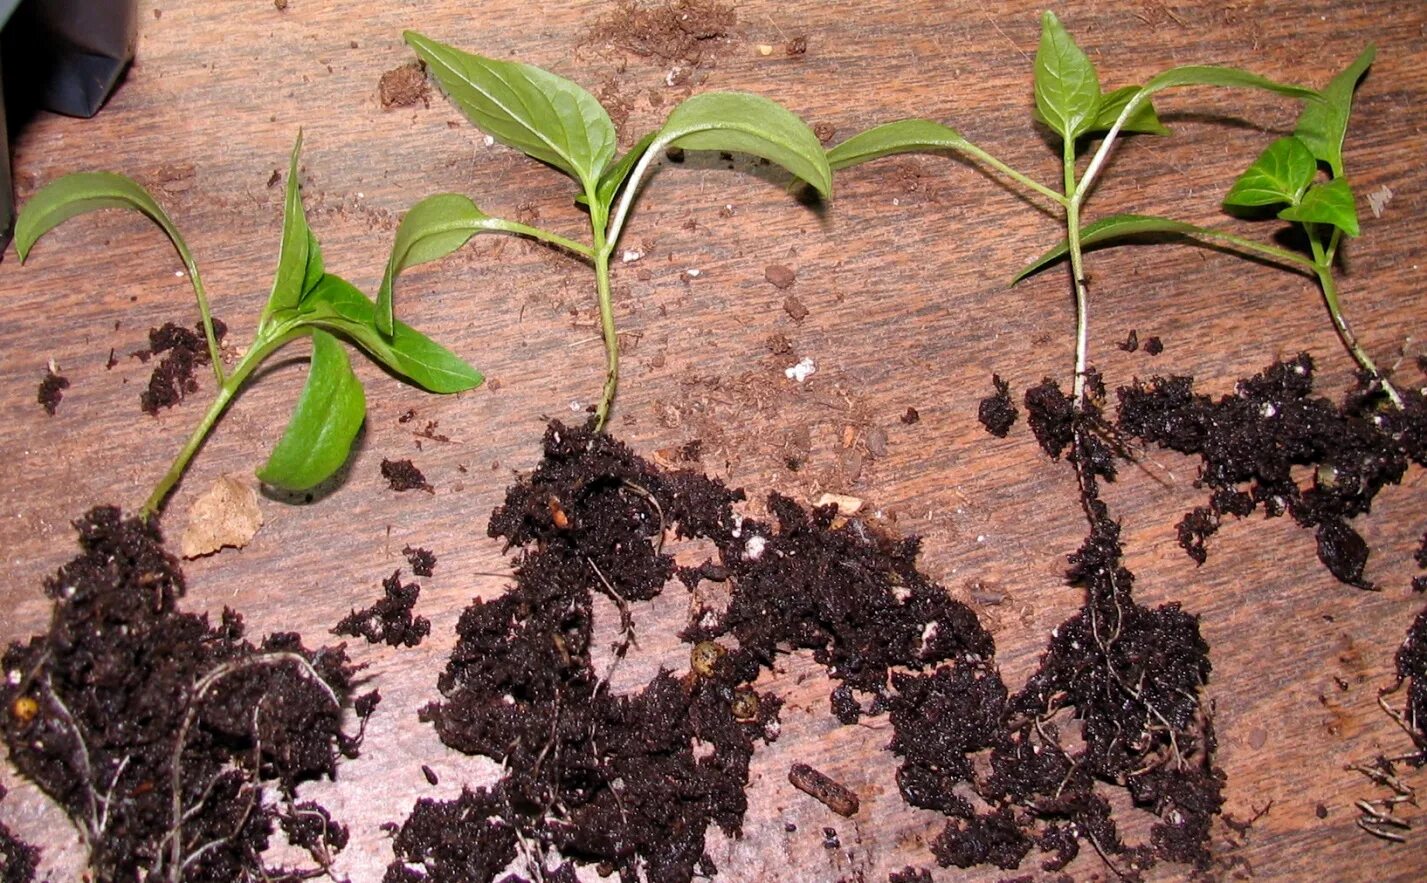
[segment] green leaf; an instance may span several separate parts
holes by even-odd
[[[1096,117],[1088,132],[1102,132],[1111,129],[1124,108],[1141,89],[1137,86],[1125,86],[1102,95],[1097,107]],[[1147,100],[1136,109],[1121,127],[1121,132],[1161,135],[1170,135],[1170,130],[1161,124],[1151,103]]]
[[[643,137],[625,154],[602,174],[596,188],[596,196],[606,208],[611,204],[620,188],[625,182],[634,168],[656,139],[659,132],[650,132]],[[582,194],[577,200],[580,204],[586,204]]]
[[[1098,76],[1088,56],[1079,48],[1052,11],[1043,13],[1041,37],[1034,64],[1034,93],[1037,118],[1057,132],[1066,141],[1071,141],[1090,130],[1096,119],[1101,93]]]
[[[803,120],[772,100],[748,93],[704,93],[685,100],[671,112],[655,143],[667,147],[680,147],[693,150],[713,150],[746,153],[774,162],[811,185],[827,199],[831,194],[831,172],[822,144]]]
[[[1120,214],[1100,219],[1082,228],[1080,237],[1082,249],[1113,240],[1138,235],[1161,233],[1176,234],[1190,234],[1199,232],[1199,228],[1191,224],[1160,217],[1129,214]],[[1013,279],[1012,285],[1069,255],[1069,244],[1063,239],[1059,244],[1046,252],[1019,271]]]
[[[905,119],[881,125],[856,134],[828,150],[827,157],[831,169],[838,170],[894,154],[943,150],[963,150],[971,145],[959,132],[939,123],[924,119]]]
[[[376,307],[376,324],[383,334],[391,335],[394,325],[393,288],[397,275],[409,267],[439,259],[457,250],[477,234],[497,229],[491,224],[497,220],[480,211],[472,200],[460,194],[446,193],[428,197],[411,208],[403,218],[398,228],[379,292]]]
[[[1237,68],[1213,66],[1184,66],[1169,69],[1151,78],[1141,90],[1148,96],[1168,88],[1198,85],[1260,89],[1291,97],[1318,100],[1318,93],[1305,87],[1276,82]]]
[[[315,329],[312,335],[313,346],[309,374],[288,426],[265,464],[256,474],[263,482],[292,491],[306,490],[320,483],[337,471],[346,460],[365,415],[365,398],[361,383],[353,372],[344,347],[334,336]]]
[[[375,305],[365,294],[340,277],[328,274],[323,277],[302,306],[301,317],[303,321],[345,336],[393,373],[432,392],[455,393],[479,386],[483,381],[483,375],[453,353],[401,321],[395,321],[390,337],[378,329],[375,322]]]
[[[105,172],[88,172],[66,175],[45,186],[28,201],[19,214],[14,231],[14,240],[22,263],[38,239],[64,221],[91,211],[110,208],[130,209],[146,215],[164,231],[192,276],[196,266],[183,238],[166,212],[141,185],[126,176]]]
[[[291,155],[285,191],[284,216],[278,264],[272,289],[263,313],[262,321],[275,312],[296,307],[324,273],[320,249],[307,223],[298,180],[298,168],[303,136],[299,133]]]
[[[1358,236],[1360,231],[1352,190],[1345,178],[1336,178],[1325,183],[1315,184],[1309,188],[1298,203],[1279,212],[1280,219],[1304,223],[1320,223],[1335,226],[1349,236]]]
[[[615,130],[607,112],[592,95],[574,83],[534,66],[475,56],[408,30],[404,39],[422,59],[455,104],[475,125],[498,141],[566,172],[586,186],[593,186],[617,149]]]
[[[1297,137],[1290,136],[1276,140],[1239,176],[1223,200],[1225,205],[1250,207],[1282,204],[1297,204],[1312,181],[1318,166],[1308,147]]]
[[[1352,63],[1337,75],[1321,93],[1321,100],[1307,102],[1298,120],[1294,134],[1303,140],[1317,160],[1328,163],[1334,177],[1342,176],[1343,172],[1342,148],[1356,86],[1375,58],[1375,46],[1369,45]]]

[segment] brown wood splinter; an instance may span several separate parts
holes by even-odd
[[[839,815],[849,818],[858,812],[860,801],[857,795],[849,789],[808,765],[801,763],[791,765],[788,777],[789,782],[797,788],[820,802]]]

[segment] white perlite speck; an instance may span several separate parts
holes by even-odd
[[[803,357],[797,364],[785,369],[785,376],[799,383],[804,382],[810,376],[817,372],[815,361],[810,357]]]

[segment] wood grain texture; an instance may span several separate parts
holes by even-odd
[[[696,157],[653,178],[625,235],[646,256],[614,270],[626,373],[612,428],[642,454],[702,439],[705,468],[750,491],[753,512],[770,489],[810,501],[826,490],[854,493],[924,541],[923,568],[963,599],[975,582],[1006,597],[980,611],[996,635],[1003,674],[1014,690],[1032,670],[1050,631],[1079,603],[1060,577],[1084,530],[1069,468],[1040,454],[1022,421],[1004,441],[987,436],[974,414],[995,370],[1019,392],[1048,375],[1068,381],[1074,339],[1066,278],[1054,271],[1007,289],[1012,272],[1058,237],[1057,223],[966,162],[933,156],[891,159],[839,175],[834,203],[817,213],[785,197],[780,176]],[[302,127],[308,214],[332,270],[374,291],[401,211],[429,192],[463,191],[495,215],[527,213],[564,235],[584,235],[566,179],[484,139],[437,93],[428,106],[383,110],[376,96],[380,74],[411,59],[399,36],[406,27],[484,54],[534,62],[597,90],[610,85],[634,103],[622,144],[656,124],[675,97],[663,67],[584,44],[589,27],[612,4],[346,0],[212,3],[145,0],[138,62],[109,106],[91,122],[41,116],[15,138],[19,200],[63,172],[105,167],[151,185],[185,232],[235,343],[249,339],[276,260],[282,188],[266,185]],[[582,264],[526,243],[489,238],[405,275],[399,302],[404,318],[469,358],[499,383],[452,398],[423,397],[367,365],[368,427],[346,481],[309,506],[264,500],[267,523],[250,547],[188,564],[190,609],[241,609],[253,633],[296,628],[316,643],[347,610],[370,603],[410,542],[441,556],[417,606],[434,630],[418,649],[350,648],[385,696],[359,759],[307,790],[353,830],[337,869],[358,881],[377,880],[391,853],[380,823],[402,819],[418,796],[447,796],[492,776],[493,764],[449,753],[414,713],[431,699],[463,605],[499,592],[507,565],[483,525],[514,475],[535,463],[545,416],[571,418],[598,394],[602,365],[591,279]],[[1422,470],[1385,492],[1359,526],[1374,548],[1371,595],[1338,585],[1316,561],[1311,535],[1283,520],[1228,523],[1197,570],[1175,545],[1174,522],[1201,499],[1188,459],[1155,451],[1108,490],[1143,603],[1177,600],[1202,617],[1230,813],[1241,820],[1272,804],[1237,846],[1218,828],[1219,853],[1244,859],[1259,879],[1418,879],[1427,863],[1427,814],[1405,846],[1382,843],[1355,830],[1353,801],[1373,791],[1344,764],[1406,749],[1403,735],[1375,706],[1394,652],[1422,599],[1411,594],[1412,551],[1427,519]],[[211,389],[155,419],[138,412],[145,367],[123,355],[144,345],[150,325],[195,319],[189,290],[159,233],[139,218],[110,212],[71,223],[45,238],[23,269],[10,251],[0,269],[0,450],[12,479],[0,485],[0,640],[20,639],[46,626],[41,579],[75,552],[70,521],[100,501],[138,506],[196,420]],[[1318,86],[1372,41],[1379,58],[1359,92],[1345,159],[1360,195],[1388,186],[1394,195],[1348,250],[1342,298],[1366,348],[1389,366],[1427,334],[1422,248],[1427,230],[1427,5],[1399,2],[1068,3],[1058,12],[1113,88],[1178,63],[1227,63]],[[759,2],[739,4],[740,32],[701,87],[759,91],[845,136],[873,124],[913,114],[946,122],[1017,167],[1054,182],[1059,166],[1028,117],[1039,7],[1021,2]],[[940,817],[901,802],[885,719],[840,728],[827,710],[828,681],[808,657],[793,656],[768,683],[788,698],[780,740],[756,754],[743,839],[709,838],[723,880],[880,880],[906,864],[927,865]],[[1209,250],[1167,244],[1092,254],[1092,357],[1112,385],[1154,373],[1193,373],[1214,393],[1279,356],[1312,351],[1325,393],[1344,389],[1352,373],[1309,280]],[[1167,94],[1157,104],[1174,138],[1124,143],[1089,210],[1161,211],[1231,227],[1216,204],[1247,157],[1294,122],[1293,106],[1259,95],[1198,89]],[[169,505],[172,535],[196,494],[222,473],[250,474],[278,437],[305,370],[294,353],[232,407]],[[54,879],[72,879],[82,857],[73,832],[45,798],[5,767],[2,819],[43,848]],[[688,651],[671,636],[687,612],[688,596],[676,589],[637,613],[641,653],[620,675],[627,690],[662,664],[683,671]],[[791,763],[806,761],[859,793],[861,813],[844,821],[787,783]],[[414,457],[436,494],[388,492],[377,470],[382,457]],[[34,402],[49,358],[73,383],[53,418]],[[887,451],[850,476],[845,429],[861,453],[871,430],[886,431]],[[1167,345],[1156,359],[1115,349],[1131,327]],[[806,354],[819,370],[805,385],[787,382],[782,369]],[[431,419],[452,442],[418,444],[410,430]],[[764,281],[772,262],[797,270],[788,293]],[[1071,867],[1076,880],[1111,876],[1090,854]],[[756,51],[806,35],[805,56]],[[794,473],[784,459],[806,432],[808,461]],[[811,311],[795,322],[781,306],[790,291]],[[999,879],[1002,873],[936,871],[937,879]],[[843,849],[824,849],[822,827],[838,829]],[[775,333],[792,341],[792,354],[769,351]],[[1419,381],[1409,358],[1398,371],[1405,384]]]

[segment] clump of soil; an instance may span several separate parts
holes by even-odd
[[[39,849],[17,838],[4,824],[0,824],[0,879],[9,883],[26,883],[34,879],[39,859]],[[0,785],[0,802],[5,798],[6,790]]]
[[[737,22],[735,6],[711,0],[667,0],[657,3],[645,4],[628,0],[621,0],[614,12],[598,20],[590,30],[590,40],[605,43],[619,50],[641,58],[652,59],[662,64],[675,64],[687,71],[714,64],[715,54],[731,42]]]
[[[54,416],[63,397],[63,390],[70,388],[70,381],[50,367],[38,386],[37,401],[44,409],[48,415]]]
[[[978,408],[978,419],[990,434],[1004,439],[1019,415],[1009,393],[1009,383],[1001,379],[998,374],[993,374],[992,382],[995,390],[993,394],[982,399]]]
[[[413,547],[409,545],[403,548],[402,553],[406,559],[414,575],[422,577],[432,577],[437,559],[435,554],[429,550],[421,547]]]
[[[165,354],[152,373],[147,388],[140,396],[141,408],[145,413],[156,415],[160,409],[170,408],[182,401],[185,396],[199,390],[195,375],[197,367],[210,364],[211,360],[201,322],[195,325],[193,331],[170,322],[149,330],[149,348],[131,354],[144,362],[161,353]],[[227,332],[226,324],[214,317],[213,326],[216,339],[221,343]]]
[[[410,490],[424,490],[430,493],[435,491],[427,481],[424,475],[414,464],[410,459],[395,460],[383,459],[380,465],[381,474],[393,491],[402,492]]]
[[[1417,753],[1406,760],[1416,768],[1427,764],[1427,609],[1423,609],[1416,618],[1395,658],[1397,681],[1394,691],[1406,682],[1408,689],[1404,718],[1409,725]]]
[[[379,79],[378,94],[381,105],[385,109],[396,107],[408,107],[420,104],[429,107],[430,87],[421,62],[410,62],[384,72]]]
[[[1119,427],[1122,432],[1201,459],[1200,481],[1212,491],[1208,503],[1191,511],[1179,525],[1180,543],[1197,562],[1205,561],[1208,542],[1226,516],[1244,517],[1261,508],[1270,518],[1287,513],[1303,527],[1315,530],[1319,558],[1338,580],[1362,588],[1373,588],[1364,576],[1369,548],[1349,521],[1369,511],[1374,497],[1384,486],[1400,482],[1411,460],[1427,466],[1427,400],[1417,391],[1404,390],[1405,410],[1392,410],[1369,387],[1360,386],[1339,405],[1313,394],[1313,361],[1304,353],[1239,382],[1235,393],[1216,400],[1193,392],[1193,377],[1158,377],[1120,390]],[[1294,467],[1310,467],[1313,482],[1304,489],[1295,478]]]
[[[385,643],[395,647],[401,646],[414,647],[431,632],[428,618],[413,615],[412,611],[420,593],[420,584],[402,585],[398,569],[383,582],[384,597],[371,606],[360,611],[353,610],[332,629],[333,634],[364,638],[370,643]]]
[[[220,625],[176,609],[185,584],[176,560],[164,550],[156,526],[121,516],[116,508],[100,506],[76,523],[82,552],[44,584],[55,605],[50,630],[5,650],[4,735],[12,763],[64,808],[88,844],[90,867],[97,879],[247,879],[309,872],[266,867],[261,856],[278,824],[324,868],[346,832],[323,815],[322,834],[311,833],[312,807],[293,804],[298,783],[334,773],[339,757],[355,755],[360,739],[342,732],[341,719],[352,692],[355,670],[341,648],[306,649],[296,633],[272,634],[256,645],[245,639],[241,616],[225,609]],[[376,702],[371,695],[355,703],[363,721]]]

